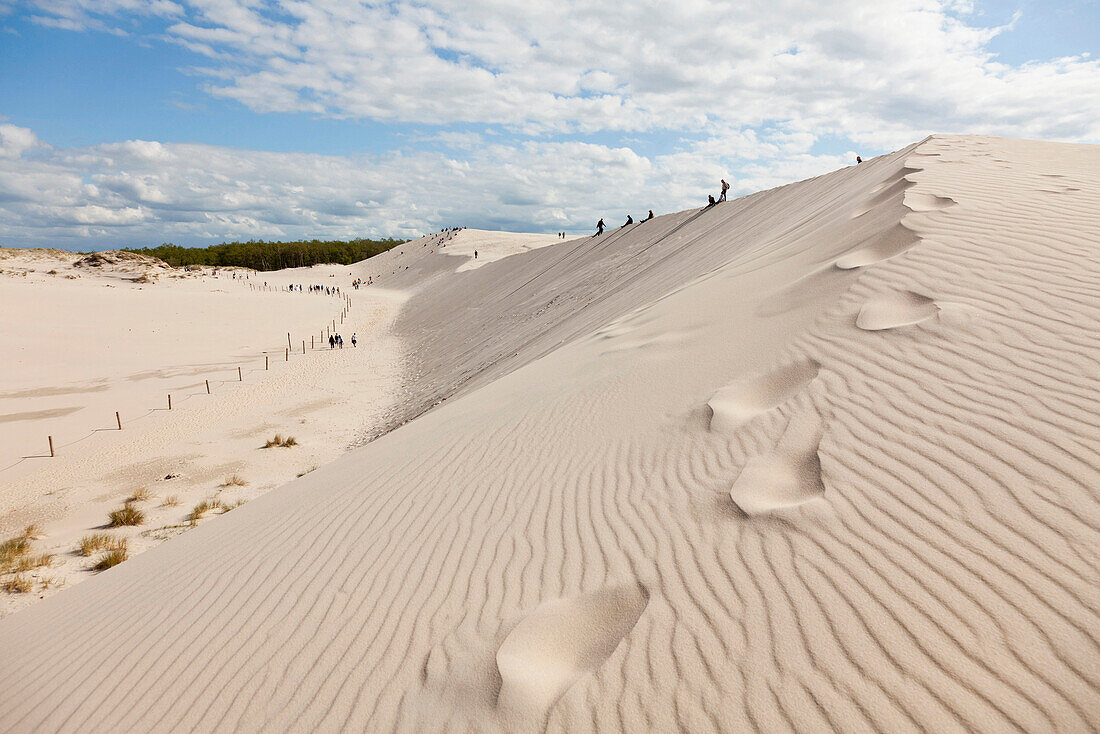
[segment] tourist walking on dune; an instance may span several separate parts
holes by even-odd
[[[351,337],[351,342],[353,346],[353,347],[357,347],[357,337],[356,333],[353,333]]]
[[[725,202],[727,199],[727,192],[730,186],[724,179],[721,179],[721,190],[718,202]]]
[[[335,346],[335,340],[334,336],[330,334],[328,341],[329,341],[330,346],[330,350],[334,348]]]
[[[604,221],[601,217],[597,224],[597,231],[596,236],[602,235],[605,227]]]

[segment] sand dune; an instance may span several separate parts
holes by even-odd
[[[722,204],[510,256],[466,272],[429,237],[362,265],[386,286],[412,292],[392,327],[411,356],[402,412],[379,438],[271,493],[0,622],[0,731],[967,731],[1088,732],[1100,727],[1100,440],[1098,376],[1100,300],[1100,149],[979,137],[938,136],[859,166]],[[1075,191],[1044,192],[1056,179]]]

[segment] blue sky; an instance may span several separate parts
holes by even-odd
[[[741,194],[835,169],[853,158],[891,151],[932,132],[969,132],[1091,142],[1100,140],[1100,65],[1097,54],[1100,2],[913,0],[748,3],[694,2],[639,6],[566,0],[549,9],[514,0],[431,0],[415,5],[327,0],[0,0],[0,245],[98,249],[160,243],[200,245],[236,238],[407,236],[458,224],[538,231],[587,231],[598,216],[614,221],[652,207],[660,212],[696,205],[723,175]]]

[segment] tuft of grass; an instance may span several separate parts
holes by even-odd
[[[130,503],[150,500],[152,496],[148,488],[143,487],[134,491],[132,495],[126,502]]]
[[[26,577],[21,575],[17,575],[0,583],[0,587],[5,591],[12,593],[27,593],[31,591],[33,587],[32,581]]]
[[[29,540],[40,539],[45,536],[41,528],[37,523],[33,523],[26,526],[21,536]]]
[[[96,571],[102,571],[108,569],[121,563],[128,559],[128,551],[124,542],[122,547],[107,551],[102,554],[92,568]]]
[[[130,502],[127,502],[123,507],[109,513],[109,527],[134,526],[142,524],[145,520],[144,513]]]
[[[222,503],[221,506],[224,514],[232,510],[245,504],[246,500],[239,499],[234,502],[230,503]]]
[[[63,585],[64,580],[57,577],[42,577],[40,580],[42,590],[46,590]]]
[[[178,495],[170,495],[165,497],[162,501],[161,506],[178,506],[180,502]]]
[[[54,559],[54,555],[49,553],[34,555],[26,555],[20,558],[15,564],[14,569],[16,573],[20,573],[30,571],[43,566],[47,567],[51,565]]]
[[[279,447],[290,447],[298,445],[297,441],[293,436],[284,437],[280,434],[276,433],[273,438],[268,440],[265,444],[264,448]]]
[[[95,533],[83,537],[80,541],[78,552],[82,555],[87,557],[93,555],[95,552],[106,549],[115,549],[120,545],[125,546],[126,542],[125,539],[117,539],[113,536],[107,533]]]
[[[21,536],[0,543],[0,573],[7,571],[19,558],[27,554],[30,549],[30,540]]]
[[[234,474],[224,480],[221,486],[223,487],[238,486],[247,486],[248,482],[242,478],[238,474]]]
[[[224,509],[224,505],[219,499],[211,499],[209,500],[204,500],[195,505],[188,518],[191,525],[196,525],[198,521],[204,517],[206,513],[216,509]]]
[[[299,478],[319,468],[315,465],[314,465],[296,474],[296,478]]]

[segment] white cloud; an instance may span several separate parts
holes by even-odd
[[[0,124],[0,158],[6,158],[11,159],[18,158],[25,152],[44,147],[32,130],[9,124]]]
[[[336,156],[245,151],[217,146],[130,141],[66,150],[48,149],[20,157],[0,158],[0,221],[4,222],[1,244],[106,248],[160,243],[203,244],[240,238],[412,236],[445,226],[466,225],[545,231],[588,229],[601,215],[611,221],[652,208],[662,212],[701,205],[722,175],[731,180],[737,193],[766,188],[846,164],[835,156],[810,156],[800,135],[778,132],[768,136],[730,133],[728,137],[700,142],[683,152],[647,158],[630,149],[579,142],[481,142],[458,158],[438,151],[400,151],[379,155]],[[15,127],[24,143],[35,140],[31,131]]]
[[[971,26],[974,8],[969,0],[775,0],[771,2],[680,0],[674,3],[623,3],[606,0],[559,0],[551,4],[512,0],[427,0],[413,4],[338,0],[178,0],[33,0],[40,13],[61,22],[91,27],[136,14],[168,18],[167,37],[212,59],[206,91],[262,112],[295,112],[386,121],[438,124],[477,123],[506,126],[524,133],[677,130],[699,130],[711,123],[746,128],[777,121],[796,121],[816,135],[844,135],[859,142],[881,140],[884,127],[1095,140],[1100,139],[1100,62],[1086,56],[1041,60],[1020,67],[998,63],[986,49],[991,39],[1005,29]]]

